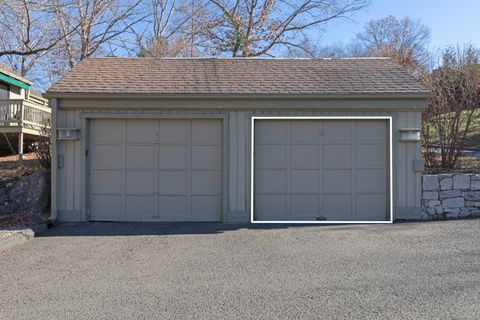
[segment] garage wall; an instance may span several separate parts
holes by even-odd
[[[249,109],[223,111],[218,109],[202,110],[186,110],[118,109],[114,110],[109,108],[100,112],[115,113],[122,113],[191,114],[228,114],[229,132],[226,137],[229,145],[228,192],[228,209],[227,216],[229,221],[249,221],[250,193],[250,120],[251,115],[341,115],[385,115],[394,117],[394,177],[396,181],[394,193],[396,216],[417,212],[421,214],[420,204],[421,200],[421,172],[415,172],[413,163],[415,159],[421,159],[420,148],[420,143],[410,142],[400,142],[395,146],[397,140],[396,131],[400,128],[420,127],[421,119],[421,114],[419,110],[405,111],[346,111],[314,112],[310,110],[298,111],[277,110],[263,111],[256,111]],[[63,167],[57,169],[56,208],[60,219],[64,221],[82,221],[82,163],[84,157],[83,142],[79,141],[58,141],[57,148],[57,155],[62,158]],[[86,112],[90,113],[99,111],[103,102],[90,103],[88,109],[72,109],[62,108],[63,101],[59,101],[60,110],[58,110],[56,124],[58,128],[80,128],[82,124],[81,114]],[[100,106],[94,110],[91,106]]]

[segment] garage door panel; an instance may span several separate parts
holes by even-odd
[[[386,174],[385,170],[381,169],[364,169],[360,170],[356,170],[356,189],[357,193],[386,193]]]
[[[192,196],[191,200],[192,216],[195,217],[201,216],[205,220],[215,221],[219,218],[218,214],[221,210],[221,205],[220,196]]]
[[[352,163],[352,148],[350,144],[327,144],[323,146],[323,156],[324,160],[323,163],[325,167],[332,168],[347,168],[351,167]]]
[[[175,145],[177,146],[159,146],[159,162],[158,167],[161,169],[174,169],[185,168],[189,167],[189,146],[181,146]]]
[[[290,146],[290,163],[293,168],[318,168],[320,165],[320,147],[317,145],[294,145],[296,144]],[[262,161],[260,158],[260,162]]]
[[[290,191],[294,193],[305,192],[319,192],[319,174],[320,174],[318,170],[292,170],[290,173],[290,182],[291,186]]]
[[[197,142],[220,142],[220,140],[222,129],[222,125],[220,121],[217,120],[205,119],[200,120],[192,121],[192,141]]]
[[[290,201],[290,211],[295,213],[295,219],[302,220],[316,220],[319,214],[319,200],[318,196],[314,195],[292,195]]]
[[[159,196],[158,199],[159,211],[159,215],[166,218],[178,216],[186,216],[188,213],[188,197],[185,195],[181,196]]]
[[[357,141],[368,140],[381,140],[379,141],[385,140],[386,134],[386,122],[382,120],[364,120],[355,122],[355,137]]]
[[[133,221],[135,218],[139,218],[143,219],[147,218],[153,218],[155,215],[155,197],[152,195],[138,196],[140,195],[126,195],[126,207],[125,209],[126,217],[132,218]]]
[[[257,148],[255,152],[255,156],[258,160],[258,169],[267,168],[285,168],[286,164],[286,145],[263,145]]]
[[[323,175],[324,193],[352,193],[352,170],[324,170]]]
[[[352,141],[352,121],[346,120],[329,120],[323,122],[323,127],[324,127],[323,131],[324,135],[323,137],[324,141],[328,142],[335,141]]]
[[[103,119],[101,120],[95,120],[91,125],[90,131],[96,142],[122,142],[124,138],[125,126],[125,120],[113,120]]]
[[[91,198],[91,203],[92,219],[100,219],[106,217],[110,218],[117,217],[121,216],[122,212],[122,199],[121,195],[93,195]]]
[[[126,140],[129,142],[152,143],[156,141],[157,137],[156,136],[157,126],[158,124],[156,120],[139,119],[137,120],[128,120],[126,123]]]
[[[356,200],[357,209],[356,211],[357,217],[365,220],[366,221],[381,220],[386,219],[386,213],[385,209],[387,205],[386,196],[385,194],[379,194],[377,195],[357,195]]]
[[[218,195],[221,193],[221,182],[220,184],[221,175],[219,171],[192,171],[191,175],[192,183],[192,194]]]
[[[286,213],[287,215],[286,207],[287,203],[286,202],[286,195],[258,195],[255,200],[256,204],[257,216],[258,220],[275,220],[279,219],[283,220],[286,219]]]
[[[300,121],[302,122],[296,121],[298,122],[289,122],[290,126],[291,133],[291,137],[292,141],[303,141],[318,140],[322,133],[322,124],[321,122],[312,120],[313,121],[305,120]]]
[[[155,157],[156,149],[154,145],[126,145],[126,166],[130,168],[147,168],[151,169],[155,167],[156,155]]]
[[[261,193],[282,193],[286,192],[287,188],[287,173],[282,170],[256,170],[256,174],[258,181],[256,188],[256,192]]]
[[[256,133],[259,138],[255,140],[258,142],[271,141],[284,141],[287,137],[287,129],[288,121],[280,120],[273,120],[269,121],[261,121],[262,125],[256,127]]]
[[[160,171],[159,174],[158,189],[160,194],[186,194],[188,191],[188,177],[187,179],[188,171]]]
[[[182,120],[171,119],[167,120],[159,120],[159,139],[160,143],[185,142],[189,140],[190,130],[190,120]]]
[[[92,185],[93,185],[92,192],[95,194],[117,194],[122,193],[123,178],[122,177],[123,173],[119,170],[93,170]]]
[[[154,182],[155,178],[152,171],[126,170],[126,182],[125,180],[126,187],[126,193],[133,194],[152,194],[155,186]]]
[[[335,220],[340,219],[340,220],[344,219],[349,220],[352,218],[352,195],[325,195],[323,203],[323,216],[329,220]]]
[[[193,169],[219,169],[221,166],[221,146],[192,146],[191,165]]]
[[[358,168],[373,167],[377,166],[386,167],[386,144],[361,144],[355,146],[356,152],[356,164]]]
[[[98,145],[94,145],[92,148],[92,160],[95,168],[121,168],[123,163],[123,147],[120,145],[109,145],[102,144]]]

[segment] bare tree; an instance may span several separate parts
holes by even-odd
[[[188,18],[185,14],[185,1],[179,0],[150,0],[147,4],[147,10],[150,14],[144,28],[140,31],[132,30],[137,45],[129,48],[128,45],[124,45],[127,51],[134,50],[138,56],[147,57],[153,57],[176,56],[181,55],[186,52],[187,40],[183,37],[179,36],[178,32],[186,26]]]
[[[299,1],[289,0],[210,0],[210,21],[206,29],[209,30],[207,45],[214,49],[219,54],[227,54],[233,57],[253,57],[265,55],[272,55],[272,51],[277,47],[287,47],[309,50],[302,46],[307,32],[316,29],[317,31],[328,22],[336,19],[348,17],[351,13],[363,9],[369,4],[369,0],[303,0]]]
[[[0,1],[0,55],[4,61],[8,62],[13,69],[24,77],[44,55],[50,50],[57,46],[63,39],[74,31],[74,28],[65,28],[64,32],[60,32],[53,18],[54,5],[48,0],[11,0],[7,1]]]
[[[64,34],[71,26],[78,25],[75,32],[68,36],[65,36],[62,42],[62,46],[70,68],[78,62],[97,53],[105,47],[115,45],[119,38],[130,31],[132,27],[143,21],[149,15],[139,10],[142,0],[135,0],[133,1],[123,0],[52,0],[55,4],[56,21]]]
[[[357,35],[358,42],[364,47],[364,55],[390,57],[397,61],[409,71],[418,73],[420,68],[424,65],[427,60],[429,55],[427,47],[430,37],[430,30],[419,21],[406,17],[400,20],[392,16],[384,18],[370,21],[365,27],[362,33]]]
[[[463,47],[450,47],[443,52],[441,65],[430,73],[421,75],[422,82],[433,91],[434,95],[429,101],[427,110],[423,114],[423,134],[426,163],[435,167],[436,161],[432,147],[437,144],[441,153],[441,169],[453,169],[462,153],[467,135],[470,131],[474,114],[480,103],[480,68],[479,64],[480,54],[479,50],[471,45]]]
[[[133,30],[136,40],[136,44],[133,49],[139,48],[136,55],[141,56],[163,57],[168,56],[186,56],[193,57],[202,53],[197,49],[206,38],[207,40],[205,28],[208,25],[206,12],[208,4],[210,0],[150,0],[147,5],[147,12],[151,13],[144,28],[140,31]],[[125,47],[127,51],[131,51],[132,47],[128,48],[128,43]]]

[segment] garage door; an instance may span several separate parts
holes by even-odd
[[[173,119],[152,120],[136,119],[121,120],[105,119],[95,119],[90,122],[90,214],[91,220],[124,221],[217,221],[221,220],[222,158],[222,120],[210,119],[177,120]]]
[[[388,127],[388,120],[295,120],[255,119],[254,179],[254,221],[384,221],[389,219],[389,195]]]

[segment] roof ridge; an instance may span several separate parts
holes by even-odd
[[[277,61],[287,60],[314,61],[319,61],[326,60],[324,61],[339,60],[393,60],[389,57],[377,57],[373,56],[363,57],[350,57],[328,58],[305,58],[275,57],[125,57],[103,56],[88,57],[84,60],[90,60],[95,59],[99,60],[104,59],[131,60],[229,60],[233,61],[234,60],[257,61],[262,60],[272,61],[279,60]]]

